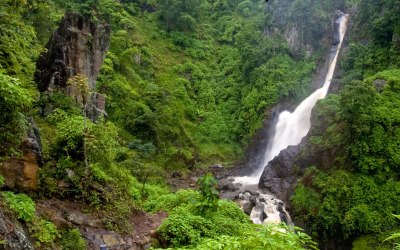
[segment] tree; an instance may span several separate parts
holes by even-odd
[[[196,25],[196,21],[202,14],[202,7],[205,2],[204,0],[163,0],[158,2],[159,12],[159,17],[162,23],[168,31],[174,30],[189,31],[194,30]]]
[[[16,148],[25,132],[27,120],[24,114],[24,111],[31,107],[33,100],[32,96],[27,89],[23,88],[18,78],[13,78],[0,71],[0,125],[0,155],[6,154]]]
[[[79,74],[69,79],[67,83],[69,86],[73,95],[74,95],[77,102],[82,104],[82,110],[84,118],[83,123],[84,127],[83,132],[83,136],[84,140],[83,143],[83,147],[85,171],[85,175],[88,176],[89,170],[89,165],[88,158],[86,141],[87,133],[87,116],[86,112],[88,103],[88,101],[91,95],[89,83],[87,77],[83,75]]]
[[[209,173],[204,176],[200,177],[197,181],[197,183],[199,186],[199,190],[202,196],[202,200],[197,204],[198,209],[199,207],[200,212],[204,212],[209,209],[216,209],[218,203],[219,195],[217,188],[218,182],[210,173]]]

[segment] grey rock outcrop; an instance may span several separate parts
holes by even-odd
[[[373,81],[373,84],[375,88],[376,88],[379,93],[382,92],[387,83],[385,80],[379,79],[377,79]]]
[[[34,248],[25,231],[21,225],[17,222],[15,222],[8,217],[3,211],[0,211],[0,234],[1,238],[5,240],[5,245],[0,245],[0,249],[17,250],[33,250]]]
[[[106,54],[110,45],[110,29],[109,25],[101,23],[94,23],[87,17],[74,13],[66,13],[61,22],[60,26],[52,35],[46,46],[47,50],[40,55],[36,65],[35,79],[38,86],[39,91],[50,94],[56,90],[60,90],[69,95],[74,96],[76,95],[73,90],[73,86],[67,86],[68,80],[77,75],[82,75],[87,78],[92,93],[94,93],[86,110],[89,117],[94,120],[102,114],[105,114],[104,107],[104,96],[95,93],[96,89],[96,81]]]
[[[110,26],[103,24],[95,24],[88,18],[75,13],[67,13],[63,18],[59,27],[52,35],[46,46],[47,51],[41,54],[37,62],[37,69],[35,76],[40,92],[50,91],[54,88],[58,87],[62,88],[66,88],[68,79],[78,74],[84,75],[88,78],[91,88],[95,90],[95,83],[106,53],[108,51],[110,42]]]

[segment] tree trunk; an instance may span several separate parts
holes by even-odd
[[[84,115],[84,122],[83,139],[83,148],[84,160],[85,172],[85,176],[88,177],[89,171],[89,166],[87,154],[86,139],[87,130],[86,117],[86,105],[84,105],[83,113]]]

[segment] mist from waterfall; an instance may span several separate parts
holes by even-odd
[[[337,21],[339,22],[339,37],[340,39],[336,49],[335,55],[329,67],[323,86],[315,91],[300,104],[292,113],[288,111],[284,111],[280,113],[275,129],[274,135],[268,146],[263,158],[256,170],[251,176],[237,177],[234,181],[247,185],[254,185],[258,183],[266,165],[284,149],[292,145],[298,145],[301,141],[303,137],[307,135],[311,125],[311,113],[313,108],[318,100],[325,98],[328,92],[335,69],[339,52],[341,47],[346,30],[348,15],[343,14]]]

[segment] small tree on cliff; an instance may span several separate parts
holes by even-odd
[[[85,176],[88,176],[89,170],[89,165],[88,160],[86,140],[87,136],[87,121],[86,123],[87,118],[86,111],[88,103],[89,97],[90,99],[91,93],[89,83],[87,77],[81,74],[79,74],[69,79],[67,83],[71,92],[72,96],[74,96],[77,103],[83,104],[82,105],[82,110],[84,118],[83,123],[84,127],[83,132],[83,146],[84,160],[85,172]]]

